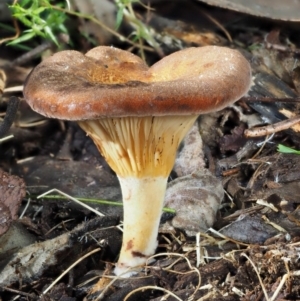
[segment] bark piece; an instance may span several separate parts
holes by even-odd
[[[22,201],[26,194],[25,186],[25,182],[20,178],[16,176],[10,175],[4,171],[0,170],[0,235],[4,234],[8,230],[10,223],[18,218],[18,211]]]
[[[172,208],[176,210],[176,215],[171,222],[174,227],[184,230],[189,235],[194,235],[200,231],[205,231],[212,226],[215,220],[216,213],[223,198],[224,193],[221,182],[207,170],[204,169],[187,176],[178,178],[169,183],[165,198],[165,206]]]

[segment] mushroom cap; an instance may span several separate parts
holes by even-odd
[[[176,52],[164,58],[149,68],[138,56],[126,51],[111,47],[100,46],[91,50],[84,55],[79,52],[70,50],[58,52],[38,65],[29,75],[24,85],[24,96],[32,109],[45,116],[67,120],[84,120],[108,117],[185,115],[206,113],[219,110],[233,103],[245,94],[250,86],[251,78],[251,69],[248,62],[239,51],[223,47],[213,46],[190,48]]]

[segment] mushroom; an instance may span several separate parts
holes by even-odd
[[[114,272],[119,275],[131,268],[143,265],[154,252],[157,246],[157,235],[168,177],[172,169],[179,144],[199,114],[220,110],[236,101],[248,91],[251,79],[251,70],[248,62],[238,51],[223,47],[211,46],[184,49],[167,56],[149,68],[139,57],[129,52],[112,47],[100,46],[91,50],[84,55],[75,51],[61,51],[39,64],[29,75],[24,86],[24,97],[33,110],[48,117],[66,120],[75,120],[94,142],[101,153],[118,176],[120,182],[124,204],[123,229],[123,241],[120,256]]]

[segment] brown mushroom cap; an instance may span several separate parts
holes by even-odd
[[[251,71],[249,63],[240,52],[227,48],[215,46],[208,46],[196,48],[190,48],[176,52],[164,58],[150,68],[138,57],[126,51],[111,47],[100,46],[91,50],[85,55],[75,51],[62,51],[45,60],[34,69],[27,78],[24,88],[25,99],[34,110],[41,114],[49,117],[70,120],[83,120],[109,117],[183,115],[206,113],[219,110],[236,101],[247,92],[251,81]]]

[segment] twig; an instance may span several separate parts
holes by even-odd
[[[113,284],[115,282],[119,279],[122,279],[122,276],[126,275],[126,274],[134,269],[135,268],[128,268],[126,271],[119,275],[114,277],[112,281],[104,288],[100,295],[96,297],[97,298],[93,300],[96,301],[98,301],[102,299],[104,296],[106,292]]]
[[[102,248],[98,248],[86,254],[76,261],[63,272],[60,276],[55,279],[47,289],[42,292],[42,295],[44,295],[51,289],[52,289],[55,284],[65,275],[74,267],[83,260],[93,254],[100,251],[101,249]]]
[[[4,290],[5,290],[9,292],[15,293],[22,296],[26,297],[30,299],[33,298],[31,299],[35,299],[36,296],[32,294],[27,293],[14,289],[7,287],[3,286],[5,287],[0,287]]]
[[[51,47],[51,46],[55,44],[51,41],[46,40],[40,45],[20,56],[11,62],[11,65],[14,66],[18,66],[22,65],[26,63],[40,54]]]
[[[271,103],[278,102],[295,103],[299,103],[300,101],[300,97],[286,97],[282,98],[270,97],[259,97],[261,96],[255,97],[249,96],[245,96],[241,98],[242,101],[249,102],[262,102]]]
[[[257,158],[260,153],[261,153],[265,146],[267,142],[269,142],[273,139],[274,135],[273,133],[269,138],[269,135],[267,135],[265,140],[263,141],[259,150],[253,155],[251,159],[253,159]],[[259,144],[256,145],[259,146]]]
[[[196,263],[196,267],[199,268],[201,262],[202,262],[204,261],[200,258],[202,257],[201,254],[201,250],[200,246],[201,248],[200,239],[200,233],[199,231],[196,235],[196,256],[197,260]]]
[[[14,121],[16,114],[18,110],[19,103],[20,101],[18,97],[13,96],[11,97],[10,98],[7,107],[6,114],[1,124],[0,125],[0,138],[2,138],[6,135]]]
[[[267,294],[266,290],[259,273],[255,265],[251,259],[244,253],[242,253],[241,256],[246,257],[252,266],[257,275],[262,289],[266,300],[268,301],[272,301],[269,298],[268,294]]]
[[[3,141],[4,142],[8,140],[14,138],[14,136],[12,135],[10,135],[3,138],[0,138],[0,145]]]
[[[233,42],[232,38],[230,34],[220,22],[213,17],[208,13],[204,11],[201,10],[201,13],[215,25],[224,33],[228,40],[228,41],[232,43]]]
[[[300,116],[296,116],[289,119],[270,125],[266,126],[249,129],[245,130],[244,134],[245,134],[246,137],[259,137],[273,134],[281,131],[286,130],[299,123],[300,123]]]
[[[248,246],[250,245],[242,242],[240,242],[229,237],[224,235],[217,231],[212,228],[210,228],[207,230],[218,236],[228,241],[230,241],[238,245],[247,246]]]
[[[136,289],[132,291],[128,294],[125,296],[124,301],[128,300],[134,293],[145,290],[149,289],[162,291],[168,294],[168,296],[171,296],[175,298],[176,300],[183,301],[183,300],[176,295],[170,291],[164,288],[163,288],[156,286],[145,286],[137,288]],[[165,298],[164,300],[166,300]]]
[[[22,219],[25,214],[25,213],[27,210],[30,204],[31,200],[30,196],[27,200],[27,202],[22,212],[19,217],[19,219]]]
[[[7,88],[4,89],[3,93],[18,92],[22,92],[23,90],[23,85],[18,85],[20,86],[16,86]]]
[[[285,274],[282,278],[278,286],[270,300],[271,301],[275,301],[277,296],[278,296],[279,293],[283,286],[286,281],[287,277],[288,279],[289,274]]]
[[[162,270],[175,273],[178,274],[187,274],[191,273],[196,272],[198,276],[198,283],[195,289],[193,294],[188,298],[192,300],[197,291],[200,289],[201,285],[201,276],[200,272],[196,267],[192,267],[192,266],[189,259],[184,255],[179,253],[165,252],[163,253],[161,253],[155,254],[149,257],[146,262],[145,270],[150,267],[147,265],[150,260],[156,257],[163,256],[175,256],[185,259],[191,271],[185,273],[181,273],[177,271],[172,271],[170,270],[172,266],[176,264],[176,262],[175,262],[171,264],[167,267],[166,268],[162,268]]]

